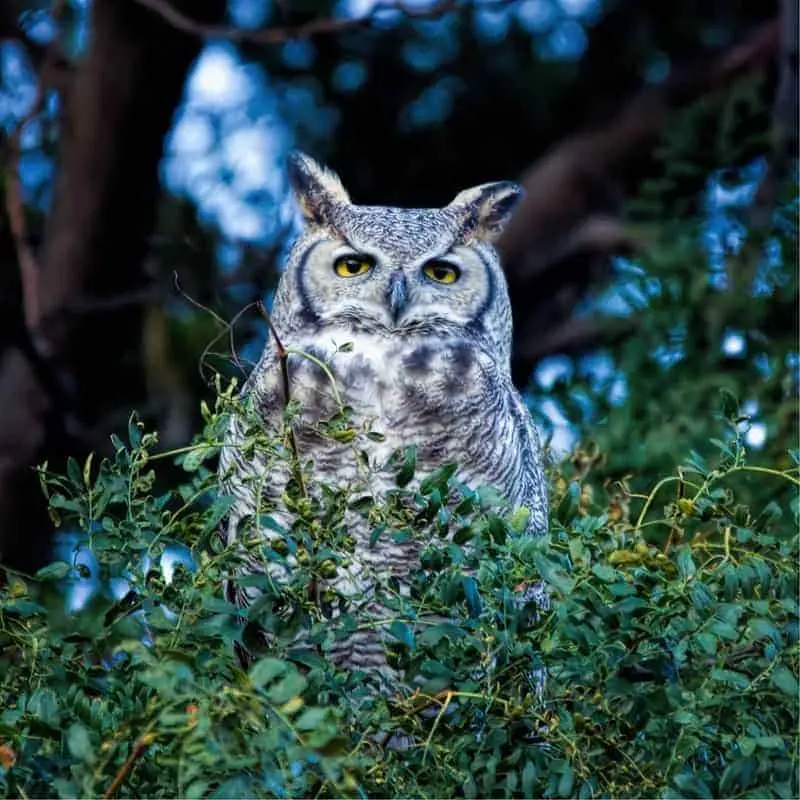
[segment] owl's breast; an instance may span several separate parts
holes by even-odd
[[[431,337],[408,339],[375,335],[343,334],[326,343],[316,340],[294,348],[295,353],[290,360],[290,378],[292,399],[297,400],[310,416],[319,419],[335,415],[340,404],[352,407],[356,418],[370,418],[386,429],[383,434],[400,433],[409,425],[417,436],[427,427],[439,428],[444,424],[456,425],[458,416],[470,413],[484,396],[492,381],[493,365],[488,357],[466,340],[457,339],[442,341]]]

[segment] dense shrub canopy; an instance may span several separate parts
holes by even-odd
[[[197,444],[178,454],[154,453],[157,437],[132,418],[127,443],[115,438],[115,457],[100,464],[70,462],[66,477],[41,470],[55,520],[87,532],[101,578],[125,581],[125,592],[99,591],[81,609],[68,611],[63,591],[87,566],[59,561],[29,580],[13,575],[2,597],[2,784],[6,796],[93,796],[116,791],[125,796],[579,796],[796,796],[798,659],[797,506],[798,469],[749,465],[738,415],[708,419],[718,453],[712,462],[691,458],[642,494],[633,494],[624,480],[601,490],[593,476],[601,454],[581,451],[552,471],[552,534],[541,540],[517,536],[524,515],[505,508],[493,492],[456,486],[448,466],[412,490],[413,452],[398,459],[397,494],[364,511],[380,535],[421,537],[428,543],[408,601],[386,595],[395,661],[422,685],[389,699],[375,692],[369,675],[336,673],[324,657],[333,635],[309,586],[347,554],[332,544],[346,496],[328,491],[321,505],[287,497],[297,514],[278,549],[261,548],[262,558],[275,560],[303,548],[307,553],[286,588],[261,579],[264,600],[251,606],[244,621],[220,595],[221,580],[232,572],[239,555],[221,546],[216,529],[228,503],[215,495],[215,475],[205,464],[215,454],[232,400],[223,390]],[[244,672],[233,657],[233,644],[244,640],[247,622],[263,625],[274,635],[269,648]],[[188,477],[175,491],[153,494],[154,471],[165,456],[177,457]],[[549,613],[518,600],[528,582],[545,578],[555,601]],[[768,485],[777,499],[747,508],[738,498],[754,484]],[[192,568],[180,563],[165,574],[157,565],[175,548],[191,554]],[[384,748],[382,740],[401,730],[415,743],[403,752]],[[300,628],[319,646],[314,654],[291,649]],[[548,674],[543,698],[533,690],[541,666]],[[425,614],[444,613],[450,621],[425,625]],[[355,615],[341,627],[345,632],[359,625]],[[455,485],[458,503],[445,501]],[[254,439],[250,446],[283,445]]]

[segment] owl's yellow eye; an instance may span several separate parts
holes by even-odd
[[[339,277],[348,278],[363,275],[370,271],[374,265],[374,261],[369,257],[361,255],[347,255],[337,258],[334,264],[334,271]]]
[[[456,282],[459,278],[461,274],[460,270],[453,265],[443,261],[430,261],[424,265],[423,270],[424,275],[435,282],[446,284],[451,284]]]

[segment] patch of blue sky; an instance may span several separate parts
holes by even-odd
[[[667,370],[682,360],[685,356],[685,348],[684,344],[686,333],[686,327],[685,323],[680,323],[675,325],[668,331],[667,340],[652,351],[650,355],[663,369]]]
[[[786,269],[781,246],[779,240],[775,238],[771,238],[766,242],[762,258],[757,269],[752,288],[754,296],[768,296],[774,293],[776,287],[790,279]]]
[[[760,408],[758,403],[755,399],[749,398],[742,403],[740,407],[740,413],[749,418],[739,423],[737,427],[740,433],[744,435],[744,439],[747,446],[752,449],[762,449],[767,440],[768,436],[768,427],[764,422],[758,419]]]
[[[262,324],[258,335],[252,336],[249,340],[238,347],[238,357],[240,362],[244,365],[254,365],[259,361],[267,341],[267,329],[266,324]]]
[[[601,15],[603,9],[601,0],[556,0],[556,5],[559,6],[564,15],[568,17],[593,22]]]
[[[447,119],[452,112],[456,95],[460,87],[459,81],[452,77],[446,77],[437,81],[421,92],[419,96],[401,111],[399,121],[401,128],[406,130],[437,125]]]
[[[58,32],[59,27],[52,15],[44,9],[36,9],[25,15],[23,23],[24,29],[27,36],[34,41],[40,44],[46,44],[52,41]]]
[[[551,398],[544,397],[538,404],[538,409],[546,421],[548,443],[553,456],[557,460],[569,454],[577,442],[578,438],[577,430],[565,415],[559,404]]]
[[[776,370],[776,365],[773,358],[772,360],[767,353],[762,352],[754,355],[753,360],[753,365],[755,366],[759,373],[765,380],[773,377]]]
[[[100,566],[95,555],[89,547],[87,539],[81,534],[60,534],[56,542],[55,557],[64,561],[84,573],[85,577],[77,575],[67,581],[67,607],[70,612],[79,611],[101,587],[100,576]],[[191,572],[196,568],[196,563],[189,549],[185,546],[176,544],[164,552],[159,560],[158,565],[166,583],[171,583],[177,566],[181,565]],[[106,582],[106,589],[114,599],[121,600],[130,589],[129,575],[114,576]],[[153,566],[152,559],[145,554],[140,564],[140,574],[145,575]]]
[[[221,239],[216,242],[215,251],[216,262],[222,274],[228,274],[232,273],[238,268],[244,253],[244,249],[241,242],[227,239]]]
[[[404,61],[408,63],[414,70],[421,72],[430,72],[439,68],[446,60],[446,53],[433,42],[414,39],[405,42],[402,47],[402,53]]]
[[[739,172],[739,182],[723,181],[720,173],[711,174],[708,181],[704,199],[706,219],[701,236],[701,243],[707,254],[709,273],[709,280],[712,286],[720,290],[725,290],[728,286],[726,267],[727,258],[739,251],[745,239],[747,232],[745,225],[735,217],[733,212],[749,205],[752,201],[765,168],[764,160],[758,159]]]
[[[762,422],[758,421],[752,423],[745,435],[745,441],[748,447],[755,450],[762,449],[766,442],[768,437],[768,433],[767,426]]]
[[[171,192],[192,198],[202,220],[219,228],[225,237],[254,243],[267,244],[284,229],[286,218],[284,206],[288,191],[285,169],[285,159],[291,144],[287,128],[275,109],[274,94],[262,71],[242,65],[234,48],[226,44],[212,44],[205,49],[187,83],[184,104],[168,139],[162,173],[164,182]]]
[[[281,56],[285,65],[291,68],[299,70],[309,69],[313,64],[316,54],[316,49],[312,42],[308,39],[292,39],[282,46]]]
[[[7,131],[12,130],[21,118],[30,112],[36,99],[36,74],[29,62],[21,45],[14,41],[0,42],[0,124]]]
[[[521,27],[528,32],[534,34],[540,34],[550,29],[560,18],[560,13],[553,0],[524,0],[511,7]]]
[[[23,153],[19,160],[19,172],[23,189],[23,198],[26,203],[44,208],[48,206],[51,195],[54,172],[54,166],[53,159],[40,150],[32,150]]]
[[[559,381],[567,383],[572,379],[574,372],[574,364],[572,360],[566,356],[557,355],[545,358],[537,364],[534,373],[534,380],[540,387],[546,391],[551,391]]]
[[[478,6],[475,11],[473,21],[475,32],[477,36],[487,42],[500,42],[505,38],[508,32],[513,15],[512,7],[507,6],[496,9]]]
[[[253,72],[243,67],[234,47],[227,43],[215,43],[206,47],[188,79],[186,93],[189,104],[193,107],[217,111],[233,107],[240,107],[252,98],[260,88],[254,78]]]
[[[272,3],[268,0],[229,0],[228,7],[228,13],[231,23],[239,27],[251,29],[260,27],[266,23],[272,11]]]
[[[454,59],[458,54],[460,45],[456,28],[450,15],[439,19],[425,20],[414,20],[415,34],[403,43],[403,57],[409,63],[411,67],[419,71],[431,71]]]
[[[291,116],[295,123],[297,129],[303,132],[305,139],[322,142],[334,135],[340,118],[338,109],[325,105],[321,88],[314,78],[299,78],[289,83],[283,84],[272,94],[278,114],[284,108],[291,109]]]
[[[588,43],[588,38],[584,26],[579,22],[573,19],[562,19],[553,25],[547,34],[534,38],[532,47],[540,59],[544,61],[570,61],[579,59],[583,55]]]
[[[354,92],[361,88],[367,78],[368,71],[364,61],[356,59],[352,59],[341,62],[335,67],[331,76],[332,85],[338,92],[345,93]]]
[[[741,331],[733,330],[728,330],[723,334],[721,346],[721,350],[727,357],[734,358],[741,358],[746,356],[747,350],[747,340],[745,336]]]

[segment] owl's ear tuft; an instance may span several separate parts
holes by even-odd
[[[349,204],[350,199],[339,178],[336,174],[319,164],[307,155],[295,150],[288,156],[288,171],[289,179],[302,214],[306,221],[318,225],[330,224],[332,210],[338,206]]]
[[[484,184],[461,191],[448,206],[452,208],[463,209],[465,226],[475,237],[492,240],[500,234],[524,192],[521,186],[513,182],[502,181]]]

